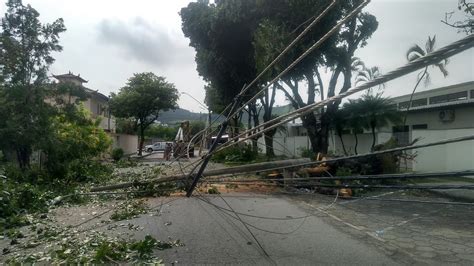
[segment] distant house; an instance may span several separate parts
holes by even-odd
[[[116,133],[116,123],[115,118],[111,115],[108,107],[109,97],[108,97],[96,90],[89,89],[83,85],[88,82],[79,75],[75,75],[70,72],[66,74],[54,75],[52,76],[60,83],[71,83],[84,89],[88,96],[87,99],[83,104],[86,109],[90,112],[93,119],[102,119],[99,126],[106,131],[113,140],[113,148],[122,148],[126,154],[136,152],[138,145],[138,136],[135,135],[121,134]]]
[[[474,135],[474,81],[419,92],[414,94],[408,114],[406,126],[402,128],[392,125],[378,129],[376,137],[376,144],[382,144],[392,138],[396,138],[401,145],[411,143],[414,139],[419,139],[418,144],[426,143],[449,138]],[[474,141],[465,142],[421,149],[417,150],[417,156],[415,160],[409,167],[416,171],[424,172],[441,171],[452,171],[474,169]],[[310,149],[310,144],[306,130],[302,125],[300,119],[287,123],[287,132],[277,133],[274,139],[275,154],[291,154],[297,156],[301,154],[301,149]],[[370,152],[372,140],[372,136],[370,132],[365,131],[358,135],[358,154]],[[329,152],[343,155],[340,139],[332,132],[329,141]],[[406,111],[410,102],[410,94],[392,98],[400,111]],[[353,153],[355,141],[349,130],[343,136],[344,144],[349,153]],[[262,138],[261,145],[263,151],[265,147]]]

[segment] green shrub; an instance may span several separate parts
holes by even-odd
[[[112,159],[116,162],[117,162],[123,157],[124,153],[123,149],[119,148],[114,148],[111,153]]]
[[[351,176],[352,174],[352,170],[350,168],[344,167],[338,167],[336,172],[336,176]]]
[[[213,155],[212,160],[213,162],[224,163],[243,163],[255,161],[258,157],[258,153],[254,152],[251,145],[243,144],[244,145],[234,146],[225,149],[218,152]]]
[[[208,194],[220,194],[219,189],[218,191],[217,187],[213,186],[212,187],[208,189]]]
[[[312,160],[315,160],[316,156],[316,153],[311,149],[303,148],[301,147],[297,149],[300,151],[301,157],[306,158],[308,158]]]

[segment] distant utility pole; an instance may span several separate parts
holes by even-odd
[[[206,127],[205,126],[206,130],[203,132],[203,136],[201,140],[201,146],[199,151],[199,155],[200,157],[203,147],[206,147],[207,149],[208,143],[208,138],[207,140],[208,135],[211,131],[210,127],[211,125],[211,112],[210,107],[207,106],[202,103],[194,97],[188,93],[184,92],[181,92],[181,94],[184,94],[189,96],[190,97],[206,110],[208,111],[208,119]]]

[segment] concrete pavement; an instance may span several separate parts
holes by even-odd
[[[130,222],[145,229],[136,233],[139,237],[150,234],[158,239],[178,239],[186,246],[167,250],[159,251],[157,255],[164,259],[164,263],[195,264],[269,264],[277,263],[282,265],[295,264],[328,264],[379,265],[394,265],[398,263],[382,251],[376,248],[337,230],[317,216],[310,216],[306,218],[293,220],[270,220],[269,217],[290,219],[294,217],[308,216],[308,214],[292,203],[282,198],[241,195],[236,197],[224,197],[228,204],[238,212],[267,217],[266,219],[242,216],[240,217],[252,227],[250,228],[270,258],[266,257],[255,241],[240,221],[235,217],[228,215],[205,202],[196,198],[182,198],[162,207],[160,216],[143,216]],[[217,197],[210,197],[211,202],[223,207],[228,208],[225,202]],[[159,200],[155,200],[151,205],[159,204]]]

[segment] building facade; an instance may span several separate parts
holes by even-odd
[[[401,144],[409,144],[415,140],[420,144],[456,137],[474,135],[474,81],[453,85],[415,93],[408,110],[411,95],[404,95],[392,99],[402,113],[408,111],[406,125],[403,127],[392,125],[377,129],[376,138],[376,144],[382,144],[394,137]],[[405,167],[420,172],[449,171],[470,170],[474,169],[474,141],[465,142],[420,149],[412,152],[417,154],[415,159]],[[286,132],[277,133],[274,139],[274,148],[277,155],[287,155],[300,156],[302,151],[311,147],[307,134],[299,119],[287,124]],[[358,134],[357,153],[361,154],[370,152],[373,138],[371,132],[365,131]],[[344,155],[340,138],[331,131],[329,139],[329,152],[338,155]],[[342,136],[346,151],[350,154],[355,154],[355,137],[348,132]],[[265,146],[262,138],[260,142],[260,147],[264,152]]]
[[[69,71],[69,73],[60,75],[53,75],[53,77],[57,79],[59,83],[70,83],[83,88],[87,95],[87,99],[82,103],[85,109],[89,111],[93,119],[100,119],[100,123],[99,125],[103,130],[109,134],[113,141],[113,148],[122,148],[126,154],[136,153],[138,145],[138,135],[118,134],[116,131],[116,119],[111,115],[108,107],[109,97],[108,97],[96,90],[89,89],[83,85],[88,82],[79,75],[75,75]],[[65,96],[69,101],[74,100],[69,97],[71,96]]]

